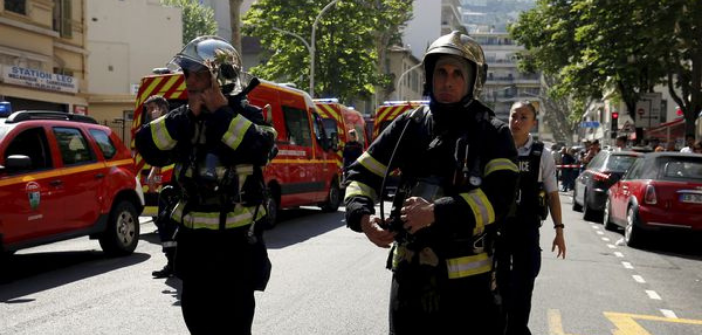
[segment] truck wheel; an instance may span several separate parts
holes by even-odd
[[[264,221],[264,225],[266,229],[270,229],[274,228],[277,222],[277,218],[280,208],[280,204],[278,198],[276,194],[272,194],[267,199],[265,204],[267,213],[267,220]]]
[[[139,224],[137,211],[132,203],[128,201],[121,201],[113,208],[109,215],[106,231],[99,238],[100,245],[105,253],[110,256],[122,256],[132,254],[138,243],[140,225]]]
[[[330,188],[327,200],[320,206],[323,212],[333,212],[337,211],[341,201],[341,193],[338,182],[335,180],[333,180]]]

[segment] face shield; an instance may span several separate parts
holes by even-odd
[[[209,71],[217,81],[225,94],[234,94],[241,91],[242,85],[240,78],[241,68],[241,59],[239,54],[233,46],[221,38],[214,36],[202,36],[195,39],[189,43],[169,62],[168,67],[171,71],[176,72],[181,71],[186,77],[191,74]]]

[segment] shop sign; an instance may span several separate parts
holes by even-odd
[[[47,90],[71,93],[77,93],[79,84],[78,79],[71,76],[49,73],[34,69],[23,68],[16,66],[5,66],[1,67],[1,73],[0,80],[6,83]]]

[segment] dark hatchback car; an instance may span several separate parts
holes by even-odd
[[[587,166],[584,172],[579,175],[575,182],[573,193],[572,207],[574,211],[582,211],[585,220],[596,221],[602,214],[607,197],[607,191],[612,185],[621,179],[624,174],[638,158],[643,156],[641,152],[627,151],[602,151],[595,156]]]

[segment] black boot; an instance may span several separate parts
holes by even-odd
[[[160,270],[151,272],[154,279],[166,278],[170,277],[174,275],[174,268],[173,264],[174,262],[174,258],[175,248],[170,247],[168,248],[164,248],[164,252],[166,256],[167,260],[167,264]]]
[[[167,278],[173,275],[173,268],[169,262],[160,270],[154,271],[152,273],[152,277],[153,275],[154,279]]]

